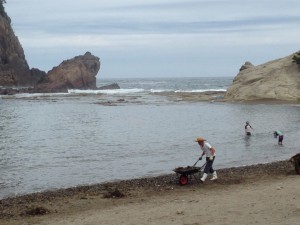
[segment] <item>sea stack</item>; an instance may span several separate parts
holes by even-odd
[[[55,67],[47,73],[47,74],[35,87],[36,92],[64,92],[70,89],[96,89],[96,76],[100,68],[100,59],[89,52],[87,52],[83,55],[77,56],[71,59],[63,61],[59,66]]]
[[[80,55],[68,60],[63,61],[59,66],[55,67],[47,73],[35,68],[30,69],[25,57],[24,51],[20,43],[11,26],[11,20],[5,11],[3,5],[6,1],[0,1],[0,94],[13,94],[23,92],[67,92],[68,89],[96,89],[96,76],[100,68],[100,59],[87,51],[84,55]],[[22,86],[22,89],[17,88]]]
[[[294,57],[297,52],[286,57],[271,61],[258,66],[254,66],[249,62],[241,67],[240,71],[234,79],[232,85],[228,89],[225,95],[225,99],[229,101],[243,101],[266,100],[298,101],[300,100],[300,65],[295,62]]]

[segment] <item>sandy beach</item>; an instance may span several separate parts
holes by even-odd
[[[212,224],[281,224],[299,224],[300,218],[300,176],[296,175],[290,162],[282,161],[268,164],[264,164],[219,170],[219,179],[215,181],[209,181],[203,184],[199,182],[198,178],[190,180],[188,184],[184,186],[178,185],[178,179],[175,174],[171,174],[157,177],[138,179],[64,189],[0,200],[0,225],[27,225],[31,224],[56,225],[62,224],[66,225],[117,224],[168,224],[189,225]]]

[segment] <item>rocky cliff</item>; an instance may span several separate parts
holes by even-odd
[[[254,66],[251,63],[247,62],[241,67],[240,71],[234,79],[232,85],[228,89],[225,95],[225,99],[231,101],[240,101],[263,100],[273,100],[296,101],[300,101],[300,65],[296,64],[293,60],[295,53],[283,58],[268,62],[262,65]]]
[[[0,3],[0,86],[31,86],[35,84],[41,77],[43,73],[41,73],[36,70],[32,73],[26,61],[23,49],[11,26],[11,20],[5,12],[1,1]]]
[[[30,69],[26,60],[23,49],[11,26],[11,21],[4,9],[3,4],[5,1],[0,1],[0,94],[13,94],[23,92],[65,92],[69,89],[96,89],[96,76],[100,68],[100,59],[88,52],[83,55],[77,56],[72,59],[63,61],[59,66],[55,67],[46,74],[45,72],[35,68]],[[25,86],[29,88],[16,89],[10,87],[19,87],[21,86]],[[110,89],[116,86],[109,86]]]

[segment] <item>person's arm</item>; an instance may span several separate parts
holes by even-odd
[[[210,149],[212,157],[213,155],[214,157],[215,151],[215,150],[212,146]]]
[[[211,161],[214,159],[215,149],[212,147],[209,149],[211,153],[211,157],[210,155],[209,159]]]
[[[199,160],[202,160],[202,158],[205,154],[204,150],[199,158]]]

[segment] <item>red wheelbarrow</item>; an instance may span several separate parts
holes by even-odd
[[[202,169],[205,167],[206,163],[204,163],[201,167],[197,167],[195,166],[200,159],[192,166],[182,167],[178,167],[173,170],[177,175],[178,178],[179,176],[179,184],[182,185],[186,185],[191,178],[193,177],[197,180],[196,175],[198,173],[200,179]]]

